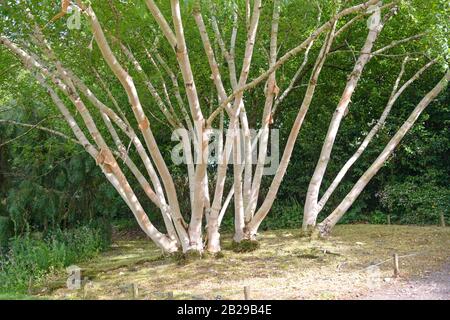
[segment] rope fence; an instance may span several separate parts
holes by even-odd
[[[152,296],[161,299],[173,300],[176,296],[187,296],[195,300],[200,300],[211,299],[219,300],[223,299],[224,295],[241,295],[244,300],[252,300],[252,293],[273,291],[275,287],[252,287],[247,285],[242,288],[230,289],[223,289],[211,290],[212,292],[199,294],[188,291],[184,291],[182,292],[177,290],[171,291],[152,291],[144,290],[135,283],[131,283],[121,287],[122,291],[127,298],[136,299]],[[366,267],[351,272],[357,273],[368,270],[370,268],[376,267],[391,261],[393,262],[393,277],[395,278],[400,277],[399,259],[402,259],[426,253],[425,252],[418,252],[402,255],[395,253],[389,258],[374,264],[373,263]],[[86,282],[82,288],[83,292],[83,298],[88,298],[90,289],[88,283]],[[276,287],[279,291],[288,289],[292,290],[292,286],[282,286]],[[215,290],[218,293],[213,293]]]

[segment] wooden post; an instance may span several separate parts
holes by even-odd
[[[28,287],[28,294],[31,295],[33,294],[33,278],[31,277],[29,278]]]
[[[89,293],[91,286],[92,288],[92,283],[90,282],[88,278],[84,278],[81,282],[83,292],[82,293],[84,301],[85,299],[89,300]]]
[[[394,253],[393,255],[394,269],[394,277],[399,277],[399,261],[398,254]]]
[[[391,219],[390,215],[387,215],[387,224],[390,225],[391,225]]]
[[[446,226],[444,214],[442,213],[441,212],[440,217],[441,227],[445,227]]]
[[[130,291],[131,297],[132,299],[136,299],[138,297],[139,293],[138,287],[133,282],[130,286]]]
[[[88,295],[88,286],[86,283],[83,287],[83,298],[84,300],[87,299]]]
[[[248,286],[244,286],[244,294],[245,300],[250,300],[250,287]]]

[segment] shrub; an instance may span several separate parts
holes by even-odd
[[[268,215],[264,220],[261,225],[261,230],[298,228],[301,226],[301,222],[303,210],[303,206],[299,204],[298,200],[290,199],[288,200],[275,202],[271,210]]]
[[[388,222],[387,214],[381,211],[377,210],[376,210],[372,212],[369,217],[369,222],[372,224],[387,224]]]
[[[275,202],[271,210],[260,226],[260,230],[279,229],[285,229],[299,228],[301,224],[303,210],[303,206],[300,205],[298,201],[294,199],[282,200],[280,200]],[[221,230],[231,232],[234,230],[234,204],[230,203],[221,225]]]
[[[8,252],[0,258],[0,293],[26,293],[30,280],[34,283],[38,283],[42,281],[46,274],[55,269],[60,269],[76,262],[93,257],[100,251],[106,248],[109,243],[109,238],[106,234],[105,228],[101,222],[96,222],[89,225],[63,231],[59,230],[48,234],[45,238],[40,239],[27,235],[13,238],[10,243]]]
[[[13,226],[11,221],[8,217],[0,216],[0,253],[4,251],[7,246],[9,238],[12,237],[13,233]]]
[[[379,195],[382,205],[391,213],[393,222],[405,224],[438,224],[440,215],[444,214],[448,220],[450,204],[450,189],[429,183],[422,184],[410,181],[388,185]]]

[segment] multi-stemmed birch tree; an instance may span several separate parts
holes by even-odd
[[[316,226],[317,217],[336,188],[385,122],[392,107],[406,89],[434,64],[441,63],[437,56],[431,59],[410,78],[402,84],[405,68],[410,58],[406,55],[383,113],[354,154],[345,164],[323,195],[319,198],[322,182],[340,124],[348,112],[351,99],[369,61],[396,46],[420,38],[421,33],[402,39],[395,39],[388,45],[375,50],[377,39],[386,24],[399,12],[398,1],[385,2],[372,0],[350,4],[338,1],[326,18],[320,1],[315,2],[317,19],[315,29],[290,49],[281,51],[278,36],[280,17],[283,13],[283,1],[246,0],[233,2],[231,6],[231,33],[228,38],[215,15],[215,5],[208,1],[189,1],[189,9],[185,10],[178,0],[170,0],[170,12],[164,12],[155,0],[143,0],[154,22],[153,39],[142,39],[146,59],[151,62],[162,86],[154,84],[154,76],[146,73],[133,49],[122,39],[106,30],[97,15],[95,5],[79,0],[72,3],[73,10],[80,12],[88,23],[92,38],[90,49],[97,47],[109,73],[115,76],[128,100],[127,105],[120,105],[103,79],[105,71],[91,70],[98,83],[89,85],[84,74],[76,74],[56,51],[48,37],[51,30],[34,21],[38,12],[27,12],[32,31],[29,39],[20,39],[14,34],[6,32],[0,35],[0,43],[16,56],[47,93],[73,132],[74,139],[91,156],[130,209],[144,232],[165,252],[207,252],[216,253],[220,251],[220,226],[232,198],[235,230],[233,240],[237,243],[255,240],[260,224],[270,211],[288,166],[300,130],[314,98],[321,72],[328,57],[333,54],[333,46],[342,34],[360,20],[368,20],[365,43],[355,57],[355,62],[330,123],[316,168],[311,179],[304,208],[304,230]],[[425,95],[381,153],[338,206],[316,229],[323,236],[327,235],[382,166],[423,111],[446,86],[450,74],[447,70],[442,79]],[[303,99],[298,102],[298,113],[285,145],[279,164],[273,176],[267,193],[261,196],[261,186],[269,151],[273,117],[285,98],[295,89],[299,77],[309,74]],[[154,113],[156,108],[179,141],[189,183],[189,199],[181,199],[167,160],[155,136]],[[267,52],[267,69],[252,79],[250,73],[259,33],[263,7],[271,10],[270,31]],[[208,67],[214,93],[202,98],[196,84],[199,80],[191,61],[190,42],[201,41],[203,58]],[[138,187],[159,208],[164,222],[164,230],[159,230],[152,224],[137,192]],[[247,101],[246,95],[258,86],[263,87],[264,95],[260,121],[249,121],[248,110],[256,107]],[[279,88],[276,70],[300,56],[302,61],[286,88]],[[198,39],[186,38],[186,10],[193,15]],[[141,83],[154,102],[154,106],[150,108],[144,104],[137,83]],[[245,40],[242,56],[237,55],[237,43],[240,33]],[[183,211],[179,201],[189,201],[189,212]],[[227,179],[231,180],[231,190],[226,190]],[[40,128],[62,136],[66,136],[47,128]],[[163,52],[158,49],[163,45],[170,48]],[[309,57],[317,46],[314,60]],[[312,59],[311,68],[306,67]],[[97,93],[100,86],[102,94]]]

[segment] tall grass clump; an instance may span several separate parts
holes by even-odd
[[[14,294],[27,293],[31,283],[37,284],[43,281],[46,275],[51,272],[93,257],[101,251],[107,248],[110,242],[110,232],[108,227],[104,224],[95,222],[87,225],[72,229],[52,231],[42,238],[34,234],[27,234],[10,239],[8,250],[0,256],[0,294]]]

